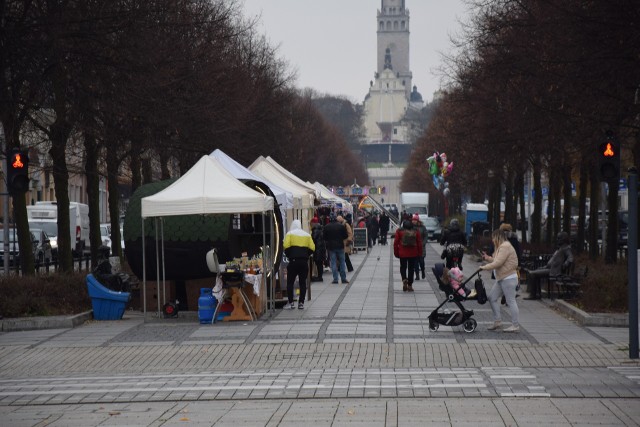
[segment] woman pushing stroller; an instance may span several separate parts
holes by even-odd
[[[519,310],[516,301],[516,288],[518,284],[518,278],[517,274],[518,260],[516,251],[508,240],[507,234],[503,230],[493,230],[492,237],[493,244],[496,249],[492,257],[483,252],[482,259],[489,262],[479,268],[482,270],[494,270],[496,281],[488,294],[488,298],[492,309],[494,320],[494,324],[487,329],[495,331],[502,331],[501,310],[500,298],[504,295],[511,314],[512,325],[504,329],[504,332],[519,332],[519,320],[518,322]]]

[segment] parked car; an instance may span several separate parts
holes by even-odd
[[[50,240],[46,233],[40,229],[32,229],[30,232],[32,244],[32,249],[35,262],[38,265],[46,261],[51,261],[52,255]],[[19,265],[21,261],[19,244],[16,229],[9,229],[9,250],[8,255],[9,261],[9,265]],[[4,263],[5,252],[4,247],[4,229],[0,229],[0,266]]]
[[[49,237],[45,231],[41,229],[29,229],[33,236],[32,243],[34,252],[34,256],[36,265],[44,264],[43,263],[47,264],[51,262],[53,258],[52,248]]]
[[[43,230],[47,235],[49,239],[51,248],[51,259],[55,261],[58,259],[58,245],[57,241],[58,237],[58,231],[56,222],[46,221],[29,220],[29,226],[30,230],[39,229]]]
[[[100,224],[100,229],[102,245],[105,246],[109,247],[110,253],[111,253],[112,242],[111,237],[111,225],[109,224]]]
[[[427,240],[434,240],[439,241],[442,235],[442,228],[437,218],[433,217],[427,217],[423,224],[427,231]]]

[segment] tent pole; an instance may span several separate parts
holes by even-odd
[[[143,272],[142,274],[143,278],[143,311],[144,317],[146,320],[146,267],[145,244],[145,239],[144,226],[145,218],[141,216],[141,222],[142,234],[141,232],[142,240],[142,254],[143,260],[142,258]]]
[[[271,274],[269,284],[271,290],[270,295],[270,317],[273,317],[275,309],[275,269],[273,266],[274,263],[270,260],[270,264]],[[271,218],[270,225],[270,229],[271,233],[270,238],[270,243],[272,248],[275,248],[275,238],[274,227],[276,219],[274,214]]]
[[[263,240],[262,245],[264,249],[266,246],[266,230],[265,215],[268,213],[264,211],[262,213],[262,234]],[[267,293],[266,288],[267,290],[267,285],[266,280],[267,276],[265,272],[266,270],[264,267],[262,270],[262,283],[264,286],[264,292]],[[267,304],[268,297],[263,300],[265,301],[262,305],[262,312],[266,312]],[[265,266],[264,259],[265,252],[263,250],[263,267]],[[262,291],[262,289],[259,290]],[[267,297],[267,295],[264,296]]]
[[[162,301],[162,305],[166,304],[166,286],[165,263],[165,258],[164,235],[164,217],[160,217],[161,237],[161,244],[162,252],[161,250],[162,264],[162,282],[163,286]]]
[[[159,319],[160,317],[160,284],[159,261],[159,256],[158,233],[158,219],[159,218],[155,217],[155,237],[156,259],[156,279],[157,313]]]

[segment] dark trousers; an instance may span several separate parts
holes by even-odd
[[[422,271],[423,276],[426,274],[425,269],[425,257],[420,257],[420,256],[416,258],[415,276],[418,280],[420,271]]]
[[[414,280],[414,276],[417,262],[416,261],[416,257],[404,258],[400,257],[400,271],[402,280],[407,280],[409,285],[411,286]]]
[[[293,303],[294,299],[294,285],[296,277],[298,278],[299,282],[300,293],[298,301],[304,303],[307,289],[307,279],[309,268],[308,259],[303,258],[291,259],[287,267],[287,294],[289,303]]]
[[[541,279],[549,277],[550,269],[543,268],[527,272],[527,289],[529,293],[531,298],[541,298]]]
[[[348,272],[352,272],[354,269],[352,264],[350,260],[349,254],[345,252],[345,262],[347,269]]]
[[[316,266],[317,272],[317,278],[322,278],[323,271],[324,265],[324,260],[320,258],[316,259],[314,259],[314,262]]]

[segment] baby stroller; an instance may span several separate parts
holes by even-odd
[[[463,325],[464,331],[468,333],[474,332],[477,326],[477,321],[472,317],[474,314],[473,310],[468,310],[462,305],[462,301],[473,299],[477,299],[480,304],[486,303],[486,292],[478,270],[469,277],[463,282],[454,282],[454,285],[444,277],[445,271],[445,267],[443,263],[438,263],[431,269],[438,283],[440,289],[446,294],[447,298],[437,307],[433,310],[429,316],[429,330],[433,332],[438,331],[439,325],[454,326]],[[475,287],[476,293],[475,297],[471,297],[471,291],[465,285],[477,274],[478,278],[475,282]],[[440,310],[447,302],[452,302],[458,307],[459,311]]]

